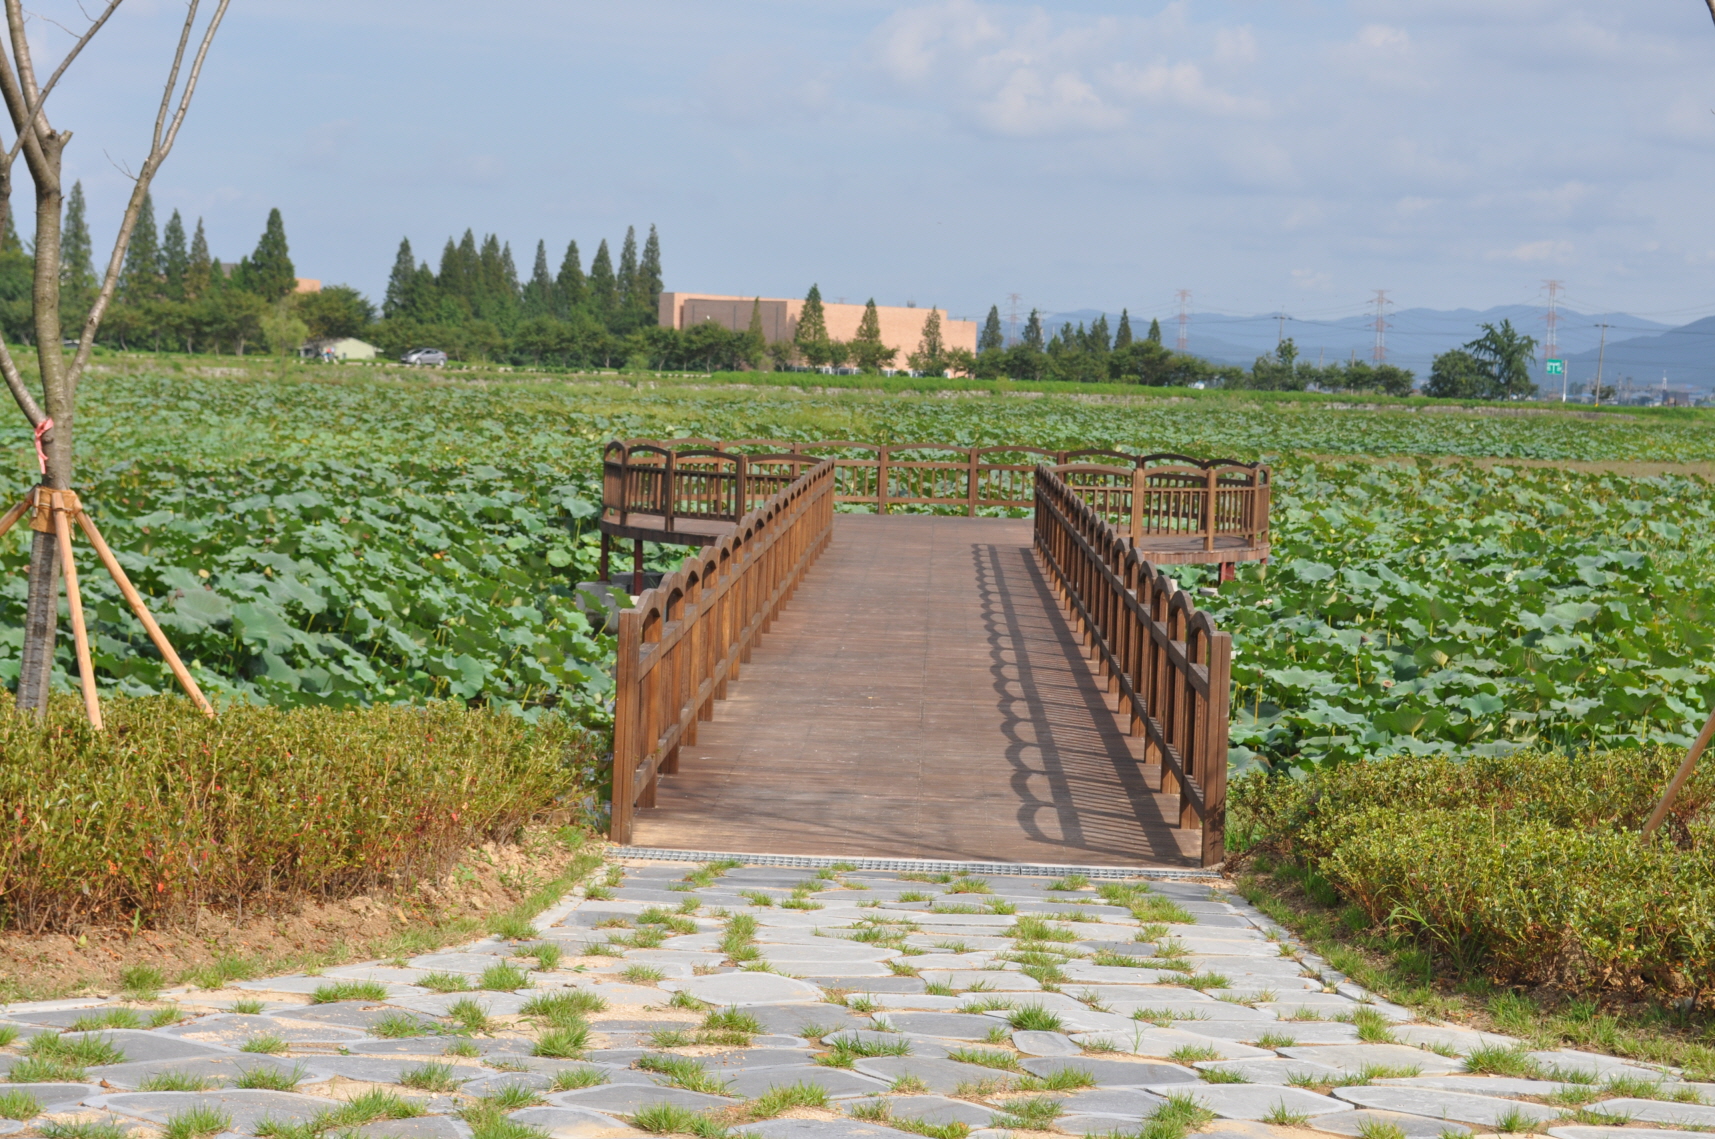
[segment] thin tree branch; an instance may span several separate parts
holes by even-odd
[[[164,93],[161,113],[157,121],[153,145],[139,172],[97,297],[85,321],[77,353],[67,372],[67,388],[73,392],[89,359],[98,328],[115,291],[129,242],[153,175],[170,152],[190,106],[209,49],[231,1],[219,0],[206,28],[185,80],[177,107],[168,123],[166,118],[178,80],[185,48],[193,31],[199,0],[191,0],[184,29]]]
[[[32,427],[38,426],[46,419],[46,415],[26,386],[4,341],[0,338],[0,373],[3,373],[6,384]]]
[[[1715,0],[1706,0],[1708,6],[1713,20],[1715,18]]]
[[[5,0],[14,59],[22,91],[27,101],[40,93],[35,78],[32,58],[27,41],[27,21],[20,0]]]
[[[48,96],[53,90],[61,77],[87,44],[105,24],[124,0],[112,0],[106,8],[71,49],[55,70],[33,105],[26,99],[26,117],[27,129],[19,132],[19,137],[9,152],[10,157],[15,158],[24,141],[25,134],[34,135],[41,119],[42,109]]]
[[[19,141],[23,147],[27,163],[33,174],[43,169],[39,135],[35,132],[26,132],[21,128],[31,119],[28,105],[17,77],[5,52],[0,49],[0,96],[4,101],[15,128],[19,131]],[[12,18],[8,12],[8,22]]]

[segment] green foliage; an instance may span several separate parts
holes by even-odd
[[[564,1059],[580,1058],[588,1045],[590,1031],[587,1025],[581,1022],[573,1023],[568,1022],[549,1029],[539,1036],[532,1047],[531,1055]]]
[[[1512,399],[1530,398],[1538,393],[1530,374],[1536,341],[1514,329],[1508,319],[1499,324],[1481,324],[1482,335],[1458,349],[1437,356],[1433,362],[1431,376],[1425,387],[1425,394],[1441,398]]]
[[[1228,803],[1236,827],[1262,848],[1323,879],[1383,928],[1408,936],[1457,971],[1515,983],[1553,982],[1576,991],[1638,985],[1666,995],[1715,984],[1715,929],[1706,917],[1715,907],[1715,844],[1708,811],[1715,798],[1715,770],[1701,769],[1680,794],[1660,841],[1640,842],[1637,832],[1684,753],[1675,747],[1567,752],[1527,751],[1503,757],[1409,756],[1318,770],[1303,782],[1250,776],[1235,783]]]
[[[167,1119],[163,1132],[165,1139],[201,1139],[231,1129],[232,1116],[213,1107],[199,1105],[173,1115]]]
[[[146,1078],[139,1086],[139,1090],[147,1092],[154,1091],[200,1092],[208,1090],[215,1086],[213,1081],[205,1077],[184,1072],[168,1071],[154,1074]]]
[[[387,987],[379,982],[367,981],[342,980],[318,986],[311,995],[311,1001],[316,1004],[349,1001],[381,1001],[387,998]]]
[[[389,1012],[373,1023],[367,1031],[380,1038],[398,1039],[427,1035],[430,1029],[420,1020],[411,1014],[402,1012]]]
[[[436,971],[419,978],[415,983],[436,992],[445,993],[470,991],[472,987],[469,978],[464,975],[440,971]]]
[[[240,1047],[240,1051],[250,1053],[273,1054],[282,1053],[288,1050],[289,1046],[287,1041],[275,1034],[262,1034],[248,1038]]]
[[[112,698],[104,701],[108,732],[90,732],[75,698],[56,698],[46,731],[10,711],[11,695],[0,693],[0,796],[11,808],[0,821],[0,895],[10,921],[54,929],[104,915],[152,917],[197,900],[204,904],[307,891],[324,894],[404,873],[436,872],[473,841],[505,835],[565,791],[568,769],[589,760],[577,732],[555,717],[537,724],[448,704],[346,711],[310,708],[283,710],[235,705],[211,721],[177,698]],[[252,975],[254,964],[226,957],[186,977],[210,988]],[[381,999],[384,985],[343,982],[326,986],[330,999]]]
[[[510,992],[531,987],[529,975],[516,966],[503,962],[490,966],[481,974],[477,984],[479,989]]]
[[[1059,1016],[1040,1005],[1022,1005],[1012,1010],[1008,1020],[1014,1030],[1031,1031],[1064,1032],[1064,1024]]]
[[[463,1082],[454,1075],[454,1065],[443,1062],[431,1062],[401,1072],[398,1081],[402,1086],[419,1090],[443,1093],[456,1092]]]
[[[18,1090],[0,1092],[0,1118],[14,1120],[28,1120],[39,1114],[42,1109],[42,1104],[32,1093]]]
[[[287,239],[280,210],[270,209],[264,230],[253,253],[240,262],[233,275],[233,284],[239,289],[252,293],[269,302],[282,300],[293,292],[296,286],[295,270],[289,254]]]
[[[131,999],[148,1001],[156,999],[167,982],[165,975],[158,967],[147,964],[138,964],[122,968],[119,979],[121,991]]]
[[[589,990],[577,989],[565,989],[533,997],[520,1008],[521,1015],[541,1018],[551,1025],[566,1026],[582,1023],[583,1014],[601,1012],[607,1005],[600,996]]]
[[[706,1071],[698,1060],[688,1057],[658,1053],[646,1053],[635,1062],[640,1069],[661,1074],[673,1085],[687,1090],[709,1094],[723,1094],[727,1083]]]

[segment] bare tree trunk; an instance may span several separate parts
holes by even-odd
[[[1715,18],[1715,0],[1706,0],[1708,8],[1709,8],[1712,18]]]
[[[50,533],[34,530],[29,571],[29,585],[22,664],[17,693],[17,703],[20,708],[34,710],[38,716],[45,716],[50,690],[56,643],[60,579],[56,537]]]

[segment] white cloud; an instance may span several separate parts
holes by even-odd
[[[1573,253],[1572,242],[1562,239],[1545,239],[1539,241],[1523,243],[1506,250],[1492,250],[1486,256],[1491,260],[1505,260],[1529,263],[1553,260],[1564,261]]]

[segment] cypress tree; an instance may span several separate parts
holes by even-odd
[[[628,227],[622,247],[616,281],[616,289],[620,303],[623,307],[631,308],[640,306],[638,271],[638,251],[634,227]]]
[[[93,249],[86,216],[86,202],[80,181],[76,181],[68,197],[62,229],[61,260],[61,282],[62,296],[80,311],[85,311],[92,302],[96,283],[93,267]],[[67,327],[73,327],[68,320]]]
[[[1116,351],[1129,346],[1134,341],[1127,310],[1122,308],[1122,314],[1115,334],[1113,347]]]
[[[1038,310],[1032,309],[1022,336],[1022,342],[1032,350],[1039,352],[1045,349],[1044,337],[1041,319]]]
[[[978,348],[979,352],[1004,349],[1005,339],[1003,328],[997,306],[992,305],[979,338]]]
[[[196,300],[212,288],[215,278],[214,269],[205,233],[203,221],[200,216],[192,239],[185,278],[185,291],[187,299]]]
[[[942,330],[942,320],[938,309],[932,306],[923,324],[921,340],[917,351],[907,358],[912,369],[928,374],[939,374],[945,370],[945,349]]]
[[[661,294],[664,289],[659,240],[655,225],[651,224],[648,237],[645,243],[639,269],[639,287],[644,304],[652,315],[658,314]]]
[[[438,289],[445,295],[452,297],[464,297],[467,292],[458,244],[449,236],[442,253],[437,280]],[[467,229],[466,239],[472,239]]]
[[[1101,354],[1107,354],[1111,349],[1108,323],[1104,313],[1092,324],[1084,343],[1086,350]]]
[[[408,238],[402,238],[390,276],[383,304],[383,317],[394,318],[407,314],[413,307],[417,268],[415,259]]]
[[[826,354],[826,348],[829,342],[824,310],[818,285],[812,284],[803,305],[793,339],[794,343],[807,361],[813,364],[819,364]]]
[[[154,296],[158,292],[160,275],[158,240],[151,195],[146,193],[129,244],[119,286],[122,295],[128,302],[137,302]]]
[[[1147,340],[1152,343],[1159,344],[1162,342],[1162,337],[1160,325],[1158,319],[1152,319],[1147,335]]]
[[[563,317],[569,316],[571,311],[582,306],[586,299],[586,281],[581,265],[580,253],[576,241],[572,239],[569,243],[555,282],[556,313]]]
[[[545,241],[539,240],[530,280],[525,286],[523,296],[523,309],[526,316],[548,316],[554,314],[554,282],[549,270]]]
[[[281,213],[278,208],[270,209],[265,229],[253,254],[240,264],[241,286],[268,301],[277,301],[292,293],[296,286],[295,268],[291,261]]]
[[[850,345],[852,357],[864,372],[875,372],[894,354],[888,351],[882,341],[877,306],[871,297],[867,302],[857,330]],[[939,336],[938,319],[935,336]]]
[[[753,308],[745,335],[745,345],[744,349],[746,360],[752,369],[760,368],[767,343],[760,307],[760,297],[753,300]],[[649,243],[654,243],[653,226]]]
[[[592,262],[588,280],[588,293],[591,306],[598,315],[605,318],[615,310],[617,298],[616,285],[611,256],[606,242],[603,238]]]
[[[188,266],[188,253],[185,233],[180,212],[175,208],[164,230],[162,240],[162,265],[166,295],[170,300],[184,300],[185,277]]]
[[[498,299],[504,291],[505,268],[502,259],[501,245],[496,235],[485,235],[478,257],[478,270],[476,280],[475,299],[480,303],[492,302]]]

